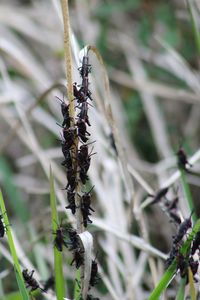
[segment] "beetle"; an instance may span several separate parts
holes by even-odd
[[[77,270],[81,265],[85,264],[84,263],[84,250],[82,249],[77,249],[79,250],[75,250],[73,253],[73,259],[71,263],[72,266],[75,262],[75,266]]]
[[[83,78],[88,77],[88,76],[91,71],[91,65],[89,63],[89,59],[88,55],[84,55],[82,61],[82,66],[79,68],[78,69],[80,73],[80,76]]]
[[[77,122],[76,121],[76,125],[78,129],[78,136],[83,142],[87,142],[88,140],[88,136],[90,136],[90,134],[87,130],[86,123],[84,120],[84,119],[79,118]]]

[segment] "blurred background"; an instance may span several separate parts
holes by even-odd
[[[90,228],[93,233],[101,267],[102,282],[95,292],[100,299],[146,299],[164,272],[164,256],[170,251],[172,235],[176,228],[158,206],[148,207],[141,211],[139,206],[147,197],[149,192],[154,193],[172,177],[169,198],[178,193],[180,208],[184,218],[189,215],[182,190],[177,179],[172,178],[177,169],[175,153],[182,144],[189,157],[197,153],[193,165],[194,174],[188,174],[187,179],[191,186],[196,212],[200,211],[199,201],[200,169],[198,150],[200,137],[200,82],[199,63],[200,47],[195,35],[195,28],[199,29],[200,1],[190,1],[193,18],[185,1],[175,0],[137,0],[111,1],[69,1],[72,33],[72,48],[74,63],[74,82],[81,81],[77,69],[80,65],[79,52],[85,45],[94,45],[101,55],[110,81],[110,94],[107,93],[104,83],[105,75],[96,57],[91,53],[92,72],[91,77],[91,89],[93,96],[93,106],[90,110],[92,140],[96,140],[95,150],[98,154],[93,157],[90,172],[91,183],[95,185],[93,204],[95,211],[94,221]],[[63,97],[65,81],[62,18],[59,0],[27,1],[1,0],[0,5],[0,185],[6,201],[7,211],[11,220],[12,228],[15,233],[18,252],[24,267],[37,270],[37,275],[40,280],[46,280],[52,273],[53,263],[49,200],[49,186],[48,177],[50,163],[54,171],[60,213],[66,216],[66,194],[61,190],[66,184],[65,171],[61,168],[62,154],[60,147],[60,129],[55,122],[61,122],[60,102],[56,100],[56,96]],[[0,244],[0,299],[6,300],[17,288],[9,257],[7,243],[4,239]],[[109,118],[108,103],[111,107],[114,121],[113,126],[118,129],[117,143],[121,150],[117,156],[111,140],[112,128]],[[69,299],[72,291],[74,277],[70,268],[66,264],[65,271]],[[163,299],[174,299],[176,291],[175,284],[172,284]],[[46,297],[53,300],[53,290]],[[140,238],[141,246],[135,239],[135,235]],[[148,246],[153,246],[152,251],[147,250]]]

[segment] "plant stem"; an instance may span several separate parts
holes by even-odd
[[[188,203],[189,209],[190,207],[190,211],[192,214],[192,216],[191,216],[194,223],[197,221],[197,216],[194,210],[194,207],[192,195],[187,181],[186,179],[185,172],[183,169],[180,169],[181,176],[180,177],[181,181],[184,191],[185,196]]]
[[[69,103],[69,111],[72,122],[74,122],[75,110],[74,103],[73,99],[74,99],[73,93],[73,89],[72,70],[72,57],[71,52],[70,33],[70,26],[69,17],[68,0],[61,0],[62,13],[63,17],[64,35],[64,46],[65,64],[65,68],[67,83],[67,92]]]
[[[181,278],[179,287],[177,295],[176,300],[184,300],[185,294],[185,290],[186,278]]]

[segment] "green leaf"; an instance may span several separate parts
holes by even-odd
[[[63,271],[63,265],[62,252],[58,251],[56,247],[54,247],[54,268],[56,292],[57,300],[63,300],[63,299],[65,295],[64,278]],[[50,169],[50,198],[52,217],[52,229],[54,234],[58,228],[59,224],[59,220],[56,205],[56,199],[54,185],[54,181],[51,166]]]
[[[79,300],[81,296],[81,291],[79,283],[80,285],[80,277],[81,277],[80,273],[80,269],[76,271],[76,278],[74,290],[74,298],[75,300]]]
[[[191,19],[192,23],[192,28],[195,40],[198,53],[200,56],[200,33],[198,28],[198,24],[195,16],[194,10],[192,6],[191,1],[187,0],[187,3]]]
[[[20,293],[18,292],[15,292],[11,293],[5,296],[5,300],[23,300],[23,299]]]
[[[23,300],[29,300],[29,296],[26,289],[20,267],[16,251],[13,239],[7,214],[3,197],[1,190],[0,191],[0,206],[2,213],[4,222],[6,229],[8,240],[9,245],[11,254],[13,259],[14,264],[14,268],[17,281],[20,292]]]
[[[185,278],[181,278],[181,279],[177,295],[176,300],[184,300],[185,294],[186,276]]]

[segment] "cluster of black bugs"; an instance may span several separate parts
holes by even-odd
[[[88,51],[83,57],[81,66],[78,70],[81,78],[81,84],[73,83],[73,91],[77,114],[75,119],[70,118],[70,106],[62,100],[58,98],[61,103],[61,111],[63,119],[61,126],[62,130],[61,146],[64,159],[61,164],[65,169],[67,180],[67,184],[65,188],[67,195],[68,205],[64,208],[71,210],[71,213],[75,215],[78,209],[80,210],[82,217],[82,223],[85,228],[92,223],[91,215],[94,210],[91,204],[91,193],[94,187],[94,186],[88,191],[82,191],[80,195],[78,192],[78,184],[86,185],[87,181],[89,180],[88,173],[91,162],[91,156],[95,154],[92,146],[90,150],[90,145],[94,143],[89,141],[90,135],[87,127],[91,126],[88,114],[88,110],[91,105],[92,98],[89,86],[89,75],[91,72],[91,66],[89,63]],[[62,251],[65,247],[73,254],[73,258],[71,262],[77,269],[84,264],[84,249],[82,243],[76,230],[69,226],[63,226],[61,221],[61,224],[57,226],[57,230],[53,234],[55,235],[54,244],[58,251]],[[91,289],[94,285],[99,281],[97,261],[92,261],[90,281],[89,283]],[[87,294],[87,300],[99,300],[98,298],[94,298],[91,294]],[[80,201],[77,201],[78,197]]]

